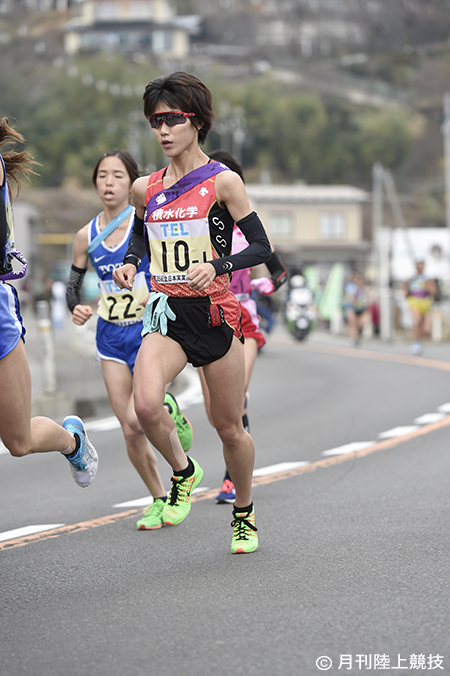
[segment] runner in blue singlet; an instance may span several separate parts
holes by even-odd
[[[129,457],[154,499],[144,510],[143,518],[136,523],[139,530],[154,530],[162,527],[162,511],[167,495],[158,472],[156,456],[140,427],[135,414],[132,400],[134,363],[141,343],[142,321],[144,306],[149,294],[150,278],[148,259],[144,259],[132,289],[125,291],[117,287],[112,276],[113,270],[120,265],[127,249],[134,218],[134,209],[128,205],[132,183],[139,175],[137,164],[128,151],[112,150],[104,155],[98,162],[94,170],[92,179],[103,205],[103,210],[77,233],[73,249],[73,262],[66,297],[75,324],[84,325],[94,313],[92,307],[81,303],[81,288],[89,258],[99,278],[100,296],[97,312],[98,316],[96,332],[97,358],[100,362],[107,391],[114,412],[121,424]],[[192,441],[192,430],[188,421],[180,412],[173,396],[167,393],[165,403],[175,420],[182,445],[187,451]]]
[[[360,344],[364,326],[370,322],[370,306],[368,295],[363,276],[358,272],[353,272],[349,283],[345,286],[344,295],[343,311],[347,324],[349,336],[354,347],[358,347]]]
[[[34,162],[28,154],[9,149],[3,158],[0,154],[0,383],[0,438],[12,456],[20,457],[33,453],[58,451],[68,458],[73,479],[81,487],[87,487],[95,477],[98,465],[97,452],[88,439],[83,423],[77,416],[66,416],[62,426],[50,419],[42,416],[31,418],[31,386],[30,371],[24,345],[25,334],[16,290],[9,282],[23,275],[26,270],[26,263],[14,245],[13,221],[9,187],[7,180],[12,180],[20,188],[17,172],[26,177],[33,173]],[[3,142],[9,145],[24,142],[23,137],[4,118],[0,120],[0,148]],[[19,259],[24,265],[22,272],[13,270],[12,258]]]

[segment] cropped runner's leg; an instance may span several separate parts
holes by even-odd
[[[421,341],[422,337],[422,323],[423,319],[418,309],[412,306],[411,311],[413,322],[413,328],[412,332],[414,341]]]
[[[356,341],[358,339],[359,335],[358,323],[357,320],[356,315],[353,309],[347,309],[345,314],[346,314],[349,335],[351,339]]]
[[[153,445],[164,457],[171,466],[174,473],[184,470],[188,465],[188,461],[179,440],[175,424],[167,408],[163,406],[165,392],[174,379],[183,369],[188,361],[185,353],[178,343],[169,338],[158,333],[150,333],[144,337],[136,359],[134,374],[134,399],[136,413],[140,424],[148,439]]]
[[[246,338],[244,346],[245,360],[245,374],[244,397],[242,415],[246,415],[246,410],[245,401],[246,393],[249,387],[252,374],[258,352],[258,344],[255,338]]]
[[[76,444],[73,435],[49,418],[39,416],[31,419],[31,379],[30,370],[23,342],[20,339],[15,348],[7,355],[0,360],[0,379],[1,383],[0,394],[0,437],[12,455],[18,457],[33,453],[59,451],[67,454],[76,449]]]
[[[245,430],[242,423],[242,403],[245,389],[244,346],[237,338],[233,337],[232,345],[225,356],[203,368],[211,399],[211,415],[218,433],[222,441],[225,462],[236,490],[236,507],[247,507],[251,502],[251,486],[255,452],[253,440]]]
[[[138,422],[133,403],[133,376],[128,366],[111,360],[102,359],[101,363],[104,380],[113,411],[121,425],[125,440],[128,456],[153,497],[164,497],[166,493],[157,468],[157,459],[154,452]]]

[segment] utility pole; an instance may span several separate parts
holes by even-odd
[[[444,94],[443,107],[443,118],[442,131],[444,139],[444,151],[445,173],[445,184],[446,206],[446,226],[450,231],[450,93]]]
[[[246,131],[247,127],[244,109],[240,107],[232,108],[232,115],[230,121],[230,127],[232,131],[232,153],[240,165],[242,162],[242,149],[246,136]]]
[[[376,254],[375,260],[378,271],[379,302],[380,304],[380,336],[382,340],[390,341],[392,332],[391,309],[390,276],[390,231],[382,225],[383,213],[383,188],[385,181],[385,171],[383,167],[380,163],[373,164],[372,177],[373,186],[372,191],[372,232],[374,246]]]
[[[384,169],[384,183],[386,190],[387,197],[389,202],[394,219],[396,227],[402,230],[405,240],[406,245],[413,267],[415,262],[415,253],[411,241],[407,227],[400,204],[395,186],[394,180],[390,171],[391,170]]]

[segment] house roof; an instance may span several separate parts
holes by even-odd
[[[306,203],[363,203],[369,201],[370,195],[368,192],[353,186],[345,185],[313,185],[301,184],[285,185],[263,184],[246,184],[247,193],[250,199],[260,203],[281,203],[285,204]]]
[[[115,20],[111,21],[99,20],[89,24],[73,19],[65,24],[64,29],[67,32],[87,33],[92,32],[103,32],[108,33],[140,31],[144,33],[153,29],[162,30],[185,30],[181,26],[173,21],[167,22],[156,22],[152,20],[129,20],[123,21]]]

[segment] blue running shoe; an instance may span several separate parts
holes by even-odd
[[[96,450],[89,440],[82,420],[78,416],[72,415],[66,417],[62,424],[63,428],[72,434],[77,435],[80,441],[80,446],[76,456],[72,457],[65,456],[69,462],[72,475],[76,483],[81,487],[88,487],[96,475],[98,467],[98,455]]]
[[[235,489],[234,485],[231,480],[226,478],[223,482],[221,489],[219,493],[216,497],[216,502],[219,504],[234,503],[236,496]]]

